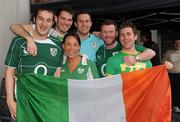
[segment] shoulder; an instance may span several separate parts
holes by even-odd
[[[57,31],[53,28],[50,28],[49,33],[51,34]]]
[[[104,42],[103,41],[102,39],[98,37],[93,34],[91,34],[90,37],[92,39],[100,42]]]
[[[100,54],[103,53],[104,49],[104,45],[100,46],[102,47],[99,47],[96,53],[96,54]]]
[[[24,38],[20,36],[17,36],[12,39],[14,40],[26,40]]]
[[[48,38],[54,41],[59,41],[59,39],[51,35],[49,35]]]
[[[87,60],[87,64],[94,64],[94,61],[89,60],[91,59],[85,59]]]
[[[89,59],[88,59],[86,55],[83,54],[79,56],[83,56],[82,57],[81,61],[82,59],[82,65],[85,65],[83,66],[87,65],[96,64],[94,62]]]
[[[118,57],[121,57],[121,55],[119,51],[116,55],[114,55],[107,60],[110,61],[116,61],[120,58]]]
[[[172,48],[170,51],[169,49],[166,53],[166,55],[169,55],[174,53],[175,52]]]
[[[96,66],[95,62],[88,59],[87,60],[87,65],[91,67],[92,68]]]
[[[17,36],[13,38],[12,43],[15,43],[20,44],[26,42],[25,39],[19,36]]]
[[[51,35],[48,37],[48,38],[55,43],[59,45],[60,45],[61,41],[60,43],[59,39]]]

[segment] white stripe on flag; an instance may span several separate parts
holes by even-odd
[[[93,80],[69,80],[68,83],[68,93],[69,99],[68,97],[69,109],[69,122],[126,122],[125,108],[124,105],[122,91],[122,80],[120,75],[116,75],[118,76],[113,76],[111,77]]]

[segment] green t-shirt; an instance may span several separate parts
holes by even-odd
[[[63,64],[61,71],[61,78],[66,79],[79,79],[83,80],[90,79],[95,79],[99,78],[97,70],[95,63],[88,59],[87,60],[85,56],[83,56],[81,61],[78,66],[77,66],[73,72],[70,72],[69,68],[68,67],[66,61],[65,64]]]
[[[114,75],[126,72],[130,72],[138,70],[140,70],[152,67],[152,65],[150,61],[151,60],[147,60],[139,62],[138,62],[131,66],[126,65],[124,61],[123,62],[123,57],[126,56],[130,55],[137,56],[132,54],[127,54],[127,53],[120,51],[122,52],[120,52],[114,56],[110,57],[107,62],[106,69],[106,75]]]
[[[105,77],[105,71],[107,60],[111,57],[116,54],[122,49],[122,45],[121,44],[117,42],[115,47],[112,49],[106,49],[104,45],[100,47],[96,53],[96,63],[98,71],[100,77]],[[140,45],[136,44],[135,47],[137,51],[142,52],[146,49],[146,48]]]
[[[62,50],[60,46],[59,41],[53,37],[49,37],[48,39],[44,40],[36,40],[35,42],[38,50],[37,51],[37,55],[35,56],[30,55],[27,51],[27,42],[24,38],[18,37],[17,37],[13,39],[11,44],[5,61],[5,65],[10,67],[14,67],[17,68],[17,72],[20,73],[31,73],[49,75],[53,76],[53,75],[57,68],[62,66],[61,62],[60,64],[62,57]]]

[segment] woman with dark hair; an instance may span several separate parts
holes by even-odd
[[[80,46],[81,46],[81,42],[79,37],[77,33],[69,33],[65,35],[63,40],[62,43],[62,47],[64,51],[66,59],[65,57],[63,60],[63,65],[61,71],[61,76],[59,77],[66,79],[95,79],[99,77],[98,74],[97,69],[95,63],[86,58],[86,56],[82,54],[83,55],[79,54]]]

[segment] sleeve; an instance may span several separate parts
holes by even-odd
[[[7,55],[5,61],[5,65],[11,67],[17,67],[18,65],[18,59],[19,55],[17,54],[19,54],[18,49],[19,49],[18,44],[18,40],[15,38],[14,38],[11,43],[10,47],[9,47]]]
[[[146,50],[146,49],[148,49],[143,46],[139,44],[135,44],[135,47],[137,51],[142,52]]]
[[[110,57],[107,62],[105,72],[106,76],[113,75],[115,75],[115,71],[113,69],[113,64],[114,64],[112,60],[111,59]]]

